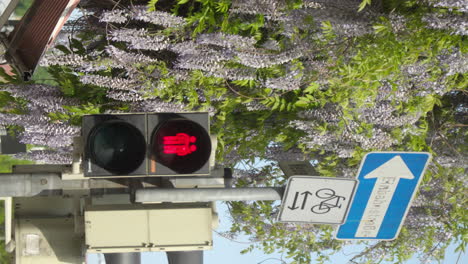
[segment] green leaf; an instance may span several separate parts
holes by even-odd
[[[371,0],[364,0],[360,3],[359,7],[358,12],[362,11],[366,6],[371,4]]]
[[[453,197],[448,198],[448,202],[449,202],[453,204],[457,202],[457,197],[455,196],[451,196]]]
[[[70,46],[72,49],[72,50],[76,49],[76,53],[81,55],[85,55],[86,51],[86,50],[83,45],[82,42],[74,38],[72,38],[71,41]]]
[[[279,111],[282,111],[286,110],[287,104],[286,100],[284,99],[286,98],[281,98],[281,103]]]
[[[379,24],[375,24],[377,25],[373,25],[373,28],[377,34],[383,33],[383,32],[387,30],[387,27],[385,25]]]
[[[20,82],[19,76],[18,75],[10,76],[10,75],[6,73],[5,69],[2,67],[0,67],[0,83],[2,83],[2,79],[6,81],[8,83],[16,83]]]
[[[272,99],[274,100],[273,103],[274,101],[272,108],[271,106],[272,110],[276,110],[280,107],[281,101],[279,98],[276,97]]]
[[[58,45],[54,47],[59,50],[68,55],[69,54],[71,54],[71,52],[66,46],[62,45]]]
[[[295,105],[298,107],[305,108],[309,106],[309,101],[301,100],[299,100],[295,102]]]
[[[156,5],[158,1],[159,0],[149,0],[148,4],[147,5],[148,11],[150,11],[151,12],[156,10]]]
[[[223,13],[227,13],[229,9],[230,5],[230,2],[226,1],[220,1],[216,3],[216,7],[215,8],[217,12]]]
[[[319,84],[314,82],[315,83],[312,83],[303,91],[307,93],[312,93],[318,90],[320,86]]]

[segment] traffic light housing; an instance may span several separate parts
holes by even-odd
[[[158,176],[191,175],[209,175],[209,162],[211,151],[211,141],[209,131],[209,118],[208,113],[139,113],[135,114],[110,114],[88,115],[83,117],[82,134],[85,140],[83,164],[84,177],[135,177]]]

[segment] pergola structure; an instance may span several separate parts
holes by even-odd
[[[9,66],[16,69],[22,76],[23,80],[29,80],[43,55],[51,46],[65,23],[80,0],[35,0],[26,13],[15,26],[12,32],[8,34],[0,34],[0,52],[0,62],[5,70]],[[3,28],[19,3],[19,0],[5,0],[0,3],[0,28]],[[2,50],[4,54],[1,54]]]

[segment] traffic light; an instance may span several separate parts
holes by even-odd
[[[209,175],[209,162],[211,151],[211,141],[209,131],[209,118],[208,113],[139,113],[137,114],[109,114],[89,115],[83,116],[82,132],[85,142],[83,169],[85,177],[118,177],[180,175]]]

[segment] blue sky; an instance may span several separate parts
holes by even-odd
[[[247,247],[249,244],[237,243],[229,240],[220,236],[213,232],[214,246],[213,250],[204,251],[204,264],[255,264],[259,263],[264,264],[281,264],[281,254],[275,254],[267,255],[258,250],[242,255],[239,252]],[[332,256],[330,263],[337,264],[345,264],[353,256],[360,251],[358,246],[349,246],[339,253]],[[142,256],[142,264],[167,264],[166,254],[160,251],[155,253],[144,253]],[[227,230],[230,226],[229,218],[227,216],[227,208],[222,202],[217,202],[220,219],[220,226],[217,231]],[[453,245],[447,250],[445,259],[441,264],[456,264],[459,253],[454,252],[455,246]],[[88,264],[100,264],[98,260],[104,258],[94,254],[88,257]],[[468,263],[468,253],[461,255],[458,264]],[[407,264],[420,264],[419,260],[415,258],[407,262]],[[247,236],[236,239],[242,242],[248,242]]]

